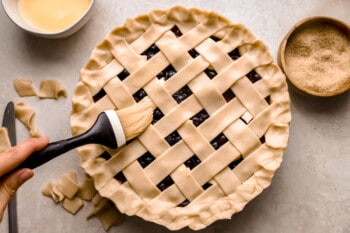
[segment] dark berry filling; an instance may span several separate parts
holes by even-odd
[[[240,120],[246,124],[250,123],[248,122],[242,117],[240,117]]]
[[[178,132],[176,131],[173,132],[164,139],[168,142],[168,143],[171,147],[172,146],[182,139]]]
[[[190,119],[196,127],[198,126],[207,119],[209,118],[209,114],[203,109],[191,118]]]
[[[130,74],[127,70],[124,69],[124,70],[116,76],[122,81],[127,78]]]
[[[102,153],[99,157],[105,159],[105,160],[109,160],[112,156],[106,151]]]
[[[141,88],[140,90],[133,94],[133,98],[134,98],[136,102],[138,102],[143,99],[143,98],[147,96],[147,94],[144,89]]]
[[[264,135],[259,139],[262,144],[266,143],[265,142],[265,136]]]
[[[185,200],[181,203],[177,206],[179,207],[185,207],[190,204],[190,201],[186,199],[187,200]]]
[[[190,169],[191,170],[199,164],[201,163],[200,159],[195,155],[193,156],[186,161],[185,161],[184,165]]]
[[[208,182],[206,183],[202,186],[203,190],[205,190],[212,186],[212,184]]]
[[[179,28],[175,25],[171,30],[174,34],[177,38],[178,37],[182,36],[182,33]]]
[[[113,177],[122,184],[126,182],[127,180],[123,173],[124,172],[120,172]]]
[[[213,79],[217,74],[217,72],[215,70],[207,68],[208,69],[204,70],[204,73],[211,79]]]
[[[227,90],[227,91],[223,93],[223,96],[227,102],[228,102],[234,98],[235,98],[235,96],[234,92],[230,89]]]
[[[253,70],[246,75],[251,82],[254,83],[260,80],[261,79],[262,79],[260,75],[258,73],[257,74],[255,70]]]
[[[220,38],[213,36],[209,37],[215,42],[217,42],[221,40]]]
[[[230,56],[232,60],[236,60],[241,56],[238,50],[238,48],[235,49],[228,54]]]
[[[106,95],[106,93],[104,89],[101,89],[97,94],[93,96],[93,101],[96,102],[101,99]]]
[[[166,189],[172,185],[173,183],[174,185],[174,182],[170,176],[168,176],[160,182],[157,186],[160,191],[162,191]]]
[[[158,47],[154,44],[152,45],[145,51],[140,55],[145,55],[147,56],[147,60],[148,60],[154,56],[160,51]]]
[[[146,153],[137,159],[143,169],[144,168],[146,167],[155,160],[155,158],[150,152],[146,152]]]
[[[241,156],[240,158],[232,162],[227,166],[232,170],[242,161],[243,161],[243,159]]]
[[[153,113],[153,117],[152,124],[154,124],[158,121],[163,117],[164,117],[164,115],[159,108],[156,108]]]
[[[193,94],[189,87],[186,85],[175,93],[173,94],[173,98],[175,99],[178,104],[179,104],[191,95]]]
[[[220,134],[215,138],[211,141],[211,144],[214,148],[216,150],[218,149],[227,142],[228,142],[228,140],[224,134],[222,133]]]
[[[199,54],[195,49],[194,49],[189,50],[188,53],[192,56],[190,57],[195,58],[200,55]]]
[[[165,78],[163,79],[167,80],[172,77],[172,76],[176,74],[176,71],[172,65],[170,65],[168,66],[156,76],[158,77],[156,78],[160,79]]]

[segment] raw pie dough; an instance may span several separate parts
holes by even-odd
[[[28,79],[15,79],[14,82],[14,86],[17,93],[20,97],[35,96],[37,95],[35,89],[34,89],[32,84],[32,80]]]
[[[32,137],[41,137],[41,133],[37,127],[36,128],[34,119],[35,115],[35,109],[28,106],[23,102],[19,102],[15,104],[15,114],[16,118],[20,120],[28,129],[31,136]]]
[[[40,88],[39,92],[38,97],[42,99],[47,99],[45,98],[53,99],[57,99],[61,96],[65,97],[67,96],[67,92],[63,85],[57,80],[42,80],[40,83]],[[37,94],[32,84],[32,80],[28,79],[20,79],[20,78],[14,80],[14,86],[17,93],[20,97],[35,96],[37,96]]]
[[[288,141],[290,116],[290,102],[285,77],[275,64],[265,45],[255,37],[245,26],[231,22],[215,12],[177,6],[166,10],[156,10],[126,21],[124,25],[116,28],[93,50],[90,60],[81,71],[80,80],[75,89],[71,119],[72,135],[81,134],[91,126],[102,110],[124,108],[147,96],[158,106],[154,113],[154,121],[142,135],[118,150],[111,150],[98,145],[90,145],[79,148],[82,168],[94,179],[96,188],[102,196],[114,202],[120,211],[128,215],[135,215],[175,230],[188,226],[192,229],[202,229],[217,220],[229,218],[270,185],[272,177],[279,166]]]
[[[119,223],[123,220],[124,216],[116,209],[114,205],[111,205],[110,201],[101,197],[93,186],[93,182],[91,178],[87,177],[80,185],[77,176],[76,172],[69,172],[61,177],[59,181],[50,181],[42,191],[42,195],[52,198],[55,203],[62,203],[62,207],[66,210],[72,214],[76,214],[84,205],[84,201],[92,201],[93,207],[89,213],[88,212],[87,218],[96,217],[99,219],[104,229],[107,231],[110,227]]]
[[[66,89],[64,87],[58,80],[42,80],[40,84],[40,90],[38,96],[41,98],[46,98],[57,99],[61,96],[66,97],[67,95]]]

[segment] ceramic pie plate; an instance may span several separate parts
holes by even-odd
[[[81,164],[87,174],[91,176],[99,193],[114,203],[119,210],[127,215],[134,215],[176,231],[186,226],[197,231],[220,219],[228,219],[269,186],[276,171],[279,167],[288,141],[290,117],[290,101],[285,76],[274,62],[266,46],[243,25],[234,23],[215,12],[198,9],[176,6],[165,10],[155,10],[127,21],[109,33],[93,51],[89,60],[80,73],[80,79],[74,91],[71,119],[72,134],[77,135],[87,130],[93,123],[99,112],[109,109],[121,109],[148,97],[156,106],[152,124],[137,138],[118,150],[113,150],[97,145],[90,145],[79,148]]]

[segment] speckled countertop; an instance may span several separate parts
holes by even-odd
[[[155,8],[165,8],[177,4],[215,10],[233,21],[245,24],[257,37],[265,42],[275,58],[279,44],[286,33],[296,22],[305,17],[319,15],[332,16],[350,24],[350,1],[346,0],[271,0],[267,1],[253,0],[226,0],[218,1],[206,0],[184,1],[141,1],[97,0],[93,16],[85,27],[69,38],[58,40],[41,39],[28,35],[16,27],[7,17],[4,11],[0,8],[0,79],[0,113],[4,110],[7,101],[24,101],[29,105],[37,109],[36,122],[42,132],[53,140],[63,139],[70,136],[69,116],[71,109],[71,100],[74,88],[78,80],[79,71],[89,58],[92,50],[104,37],[114,27],[122,24],[127,18],[134,17]],[[292,118],[289,146],[285,153],[284,160],[281,167],[275,175],[272,185],[231,219],[217,222],[202,231],[204,233],[274,233],[316,232],[321,233],[350,233],[350,92],[333,98],[317,99],[302,96],[291,91],[292,109]],[[64,173],[73,170],[78,172],[79,176],[83,176],[76,150],[71,152],[36,170],[36,176],[23,186],[18,193],[19,232],[23,233],[27,232],[44,233],[91,233],[104,232],[97,218],[88,220],[85,217],[90,208],[86,207],[74,216],[69,214],[59,206],[55,205],[52,200],[41,195],[41,190],[50,180],[57,179]],[[67,87],[69,97],[56,100],[39,100],[35,97],[19,98],[11,84],[16,77],[26,77],[32,79],[36,89],[42,79],[59,79]],[[142,220],[136,217],[127,217],[123,224],[113,228],[108,232],[129,233],[145,232],[160,233],[170,232],[165,228]],[[28,137],[28,131],[18,122],[17,131],[19,142]],[[7,216],[0,225],[0,232],[8,233]],[[191,232],[188,228],[179,232]]]

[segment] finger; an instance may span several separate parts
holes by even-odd
[[[14,172],[4,177],[0,180],[0,221],[2,220],[3,214],[6,207],[10,199],[22,184],[29,179],[34,175],[34,173],[31,169],[25,168],[26,169],[21,169]]]
[[[43,148],[48,144],[48,138],[43,137],[41,138],[31,138],[16,146],[11,148],[7,151],[0,154],[0,177],[5,174],[6,174],[15,168],[19,165],[28,157],[34,152]]]

